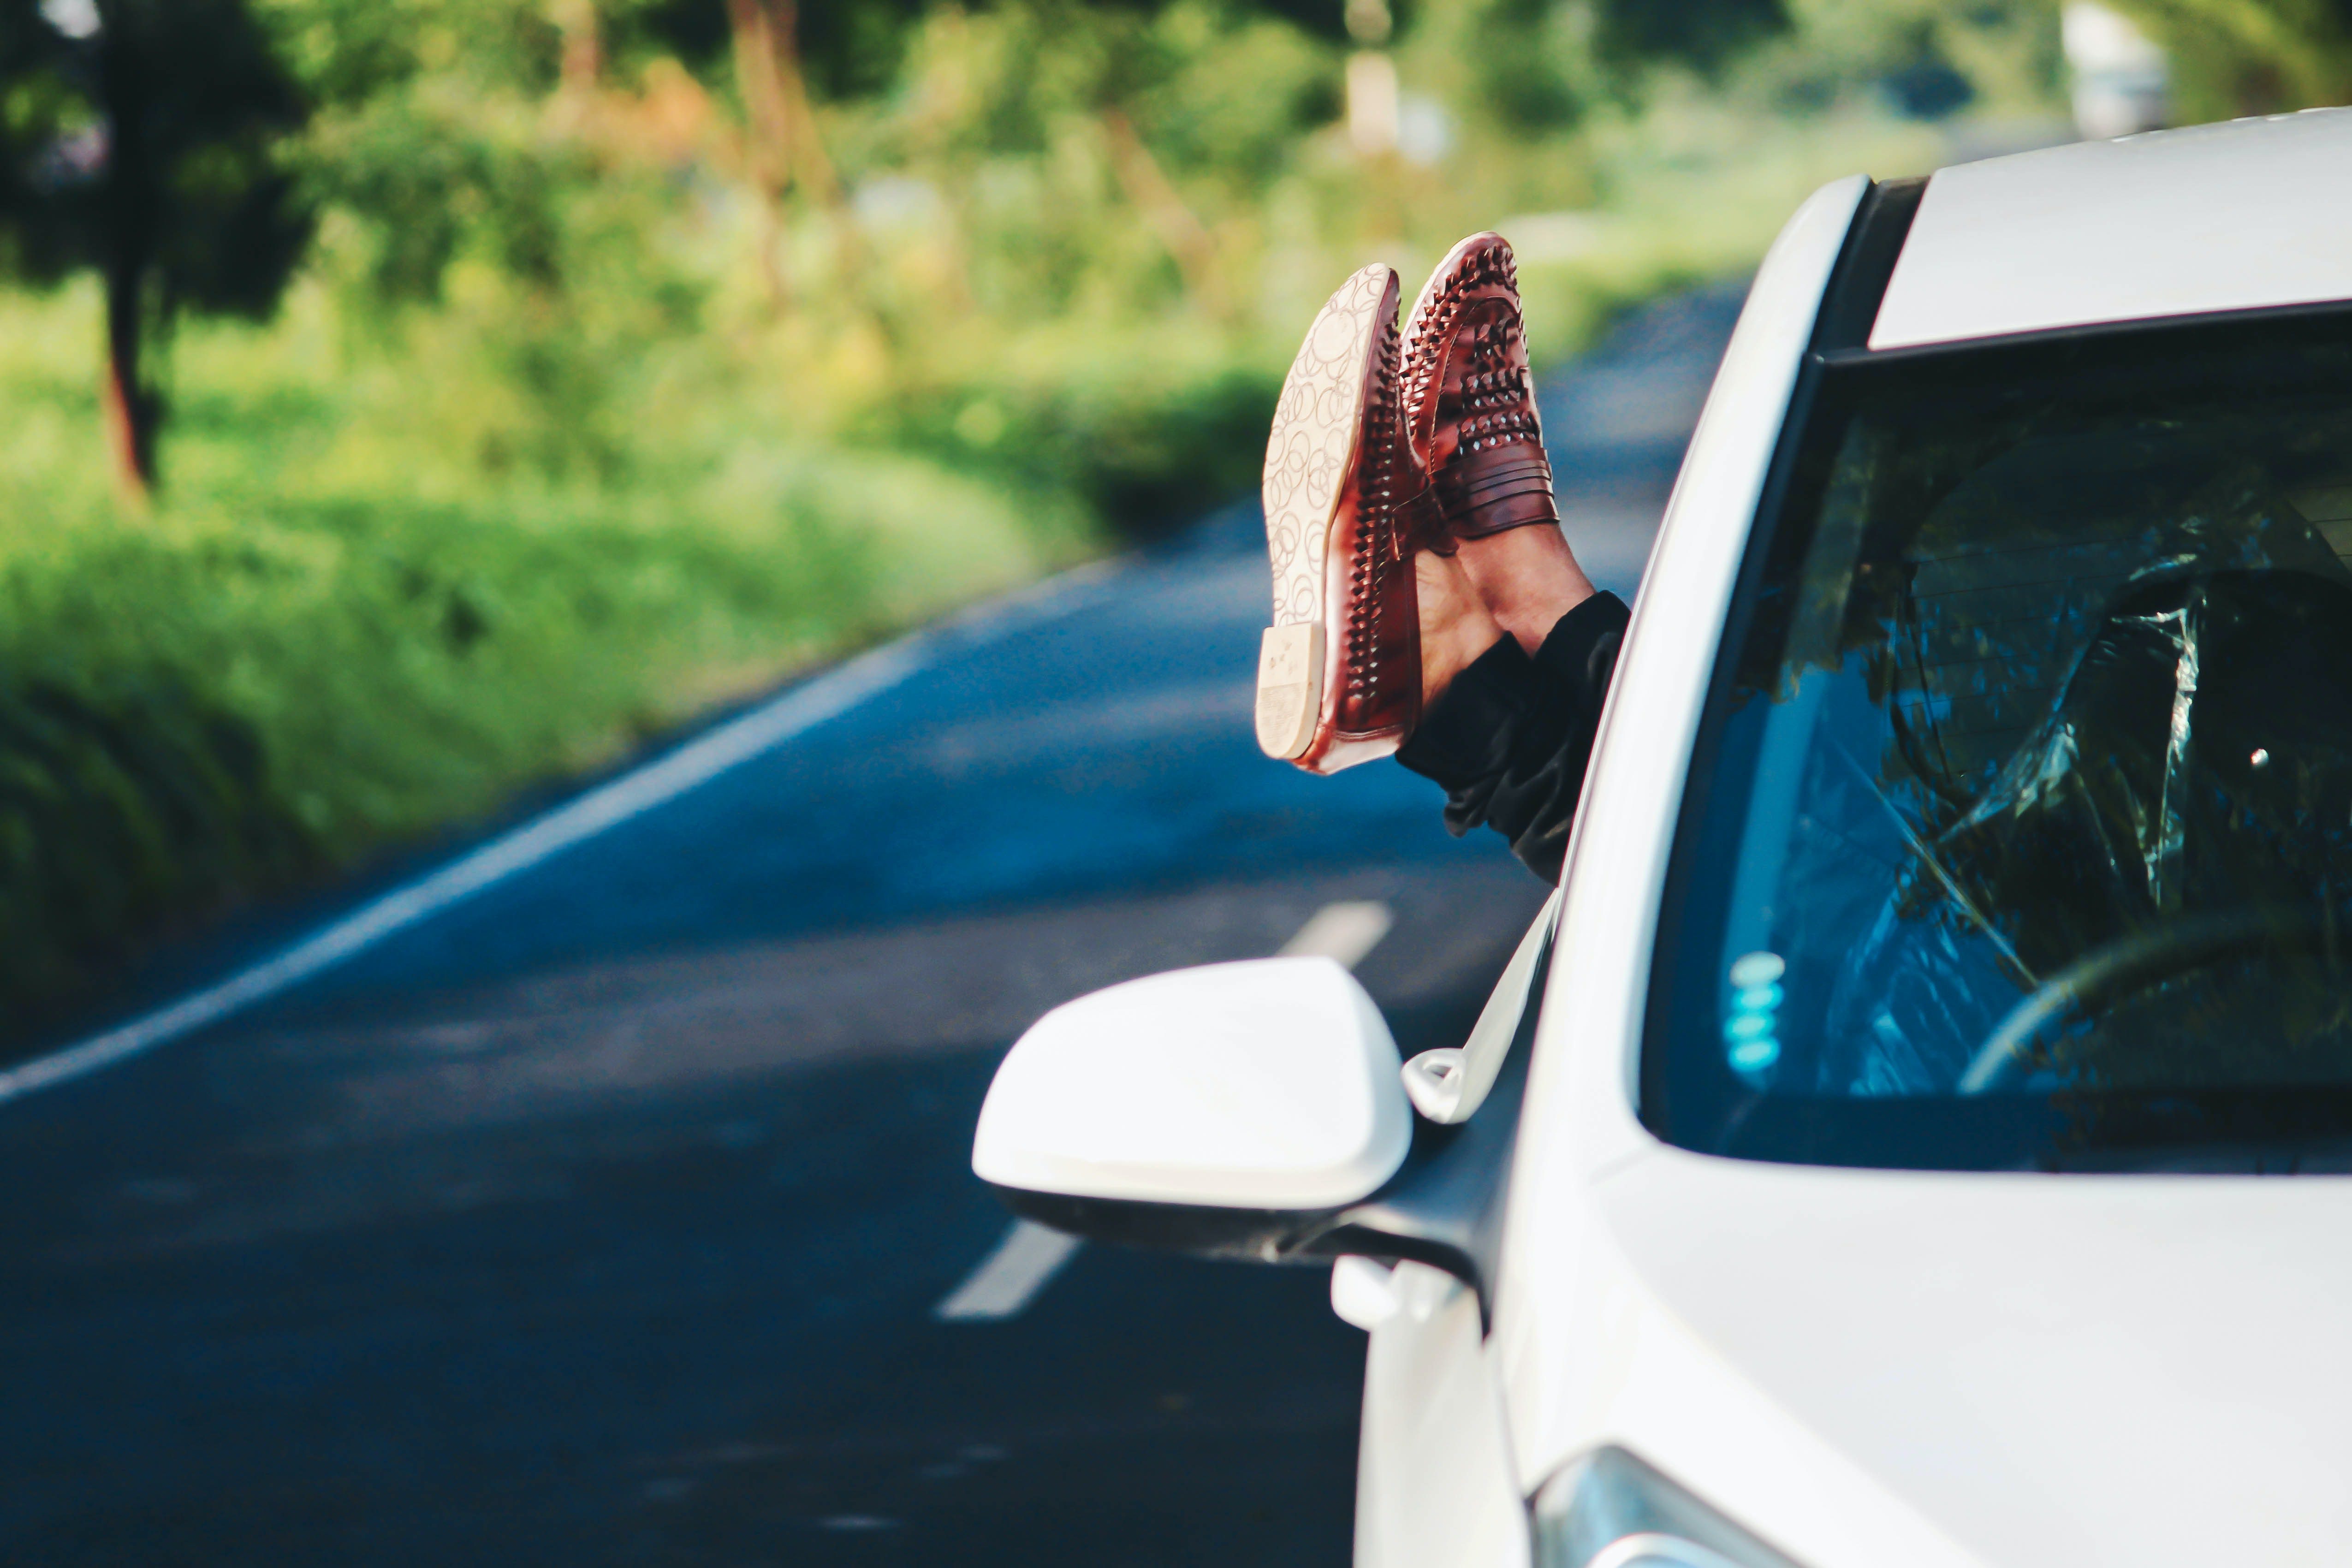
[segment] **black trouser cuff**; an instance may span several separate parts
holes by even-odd
[[[1605,592],[1582,602],[1558,621],[1532,659],[1507,636],[1459,674],[1396,754],[1403,765],[1438,783],[1447,790],[1446,826],[1458,837],[1483,824],[1506,835],[1517,857],[1546,879],[1557,881],[1604,700],[1629,614],[1622,601]]]

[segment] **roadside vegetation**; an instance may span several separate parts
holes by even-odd
[[[1748,267],[1804,191],[1843,172],[1913,173],[1951,153],[2061,135],[2055,13],[2026,0],[1954,9],[1911,0],[1489,0],[944,4],[897,0],[795,10],[787,0],[0,0],[0,1033],[26,1037],[157,938],[492,812],[522,787],[595,767],[677,722],[945,607],[1158,531],[1253,484],[1265,415],[1300,326],[1339,275],[1377,256],[1414,278],[1461,232],[1499,226],[1519,244],[1539,356],[1569,353],[1627,301]]]

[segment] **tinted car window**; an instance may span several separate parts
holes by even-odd
[[[1853,354],[1811,372],[1809,409],[1758,531],[1705,722],[1669,883],[1643,1078],[1643,1117],[1661,1135],[1695,1149],[1768,1159],[1906,1166],[2300,1169],[2352,1166],[2352,331],[2324,313],[1898,356]]]

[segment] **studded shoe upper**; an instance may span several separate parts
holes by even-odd
[[[1418,508],[1421,546],[1450,552],[1454,540],[1477,538],[1516,527],[1559,521],[1536,408],[1512,252],[1501,237],[1485,232],[1458,243],[1431,279],[1413,311],[1405,348],[1404,398],[1412,447],[1430,480],[1437,520]]]

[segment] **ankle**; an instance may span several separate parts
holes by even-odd
[[[1420,621],[1423,710],[1439,700],[1458,675],[1501,640],[1506,633],[1483,603],[1454,559],[1424,552],[1415,558]]]
[[[1463,542],[1457,557],[1465,578],[1499,629],[1514,637],[1528,654],[1534,654],[1564,615],[1597,593],[1556,524],[1535,524]]]

